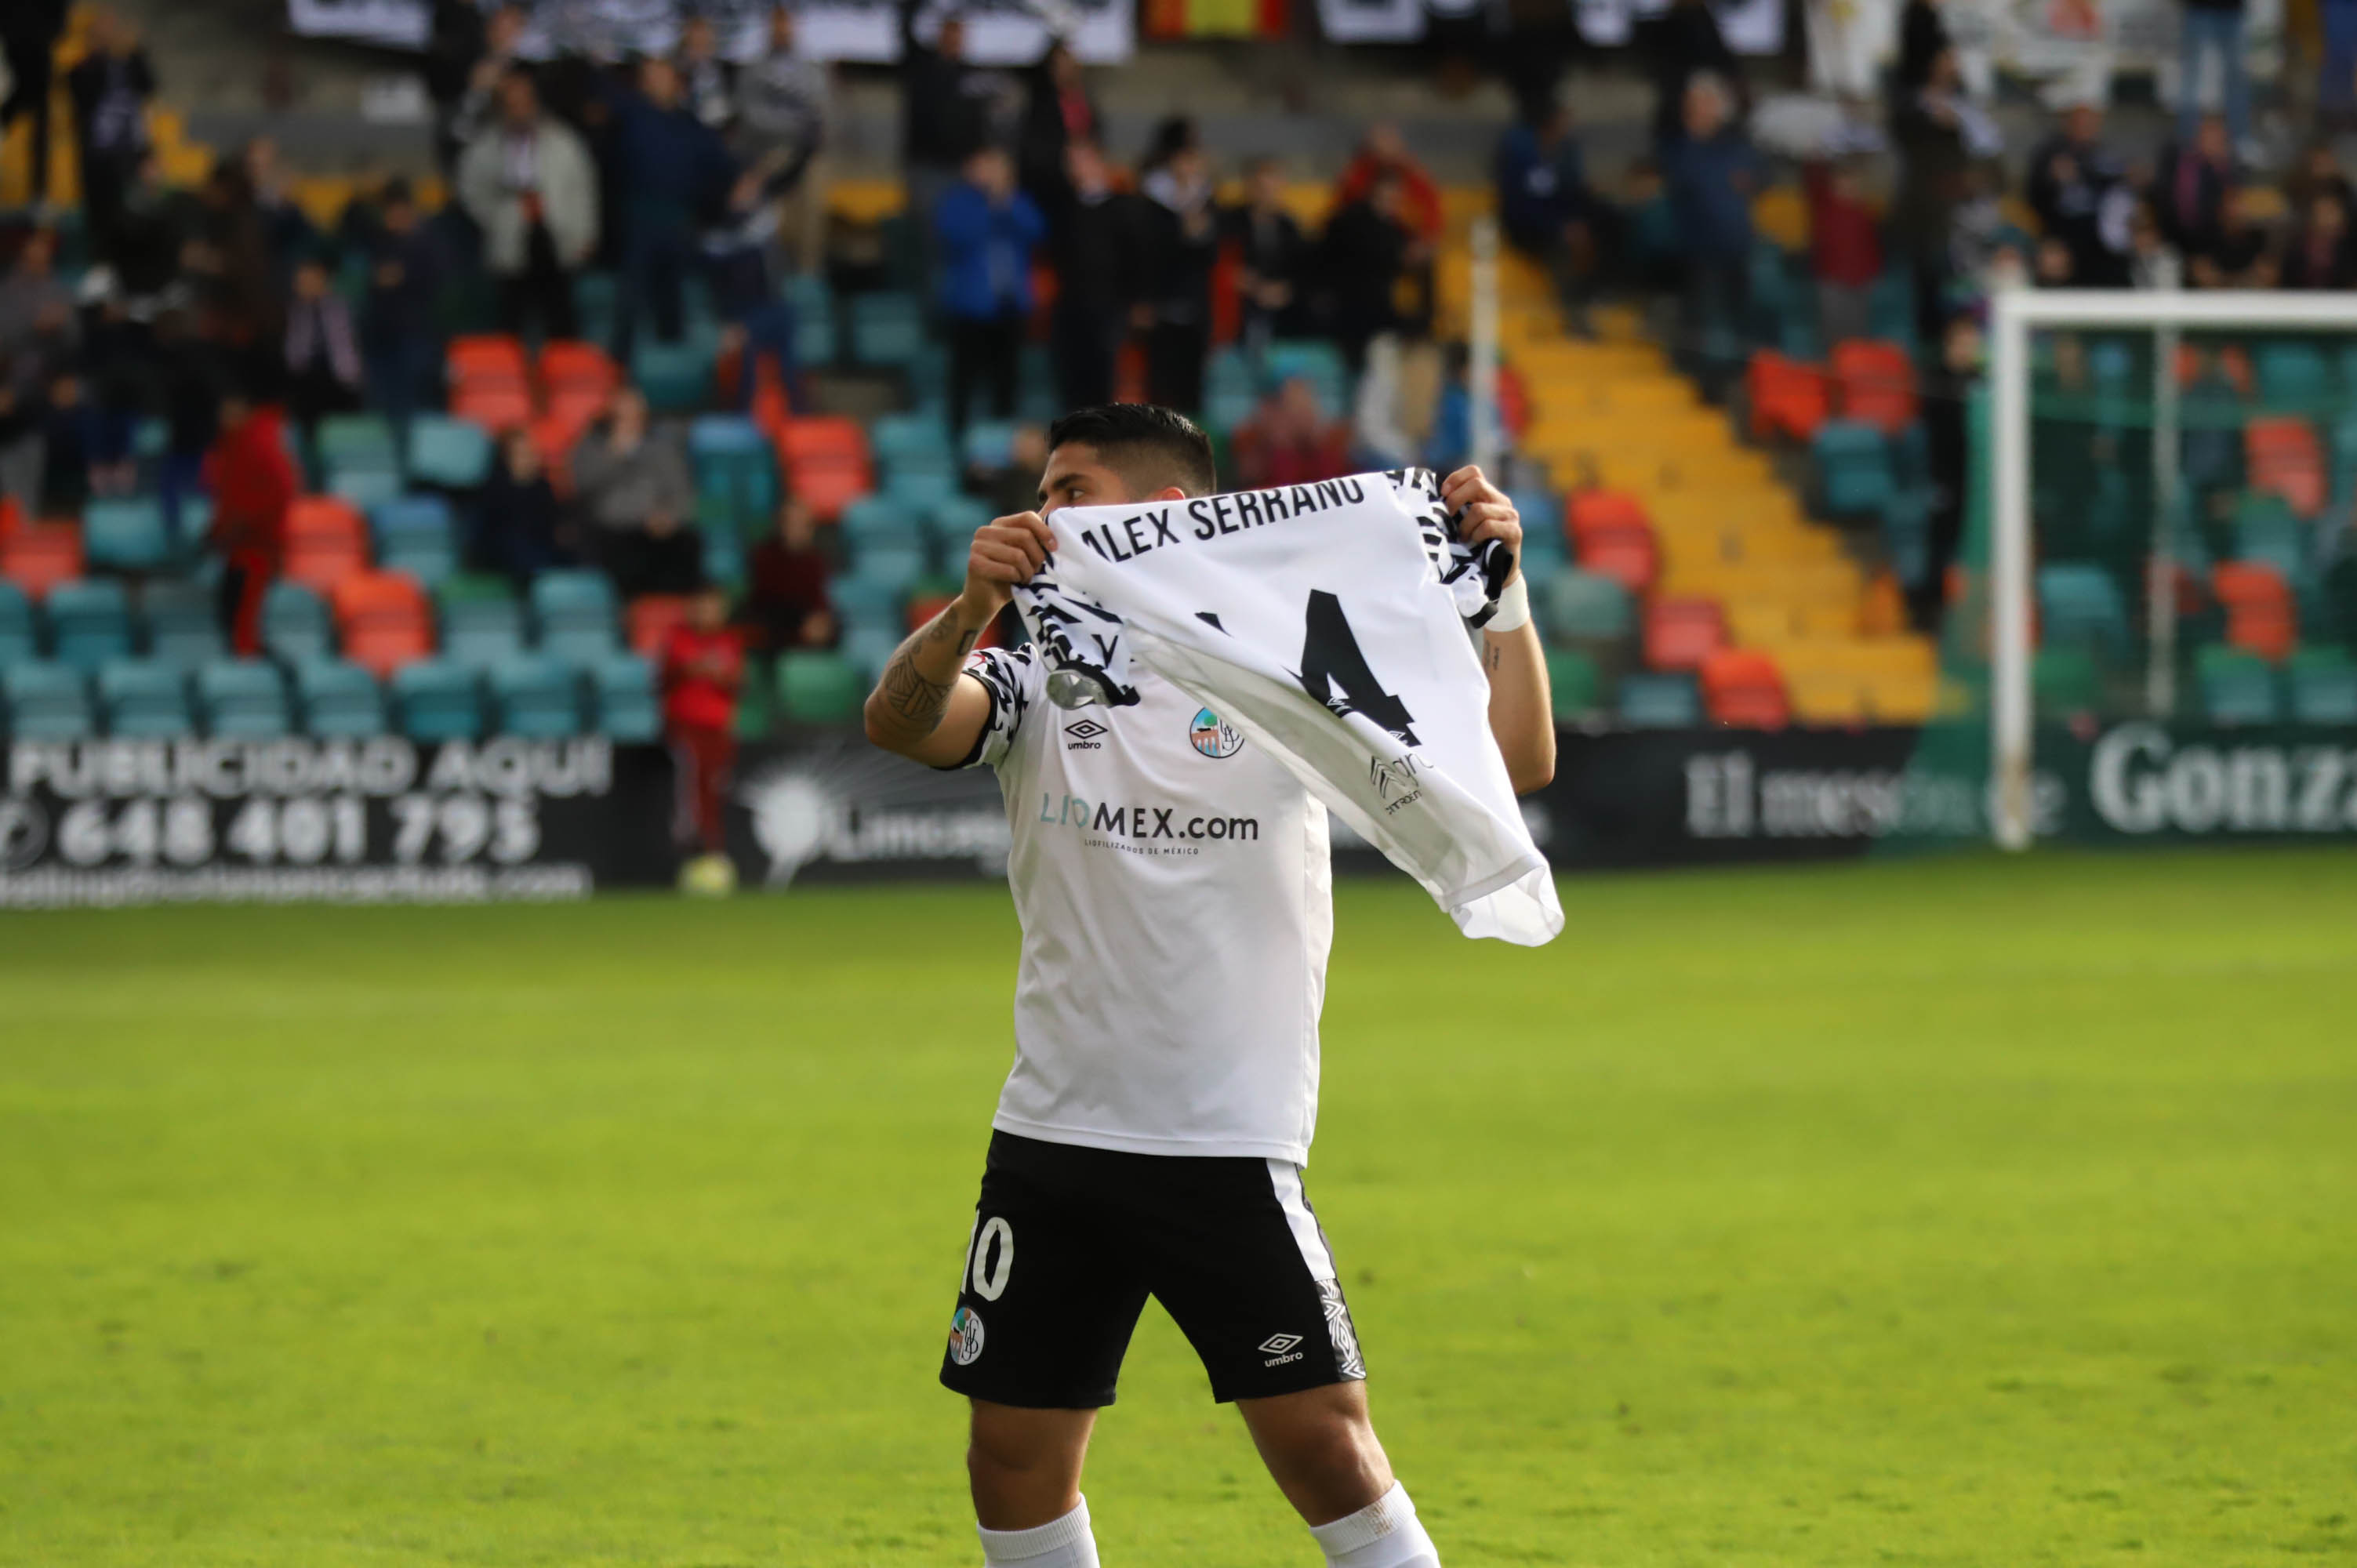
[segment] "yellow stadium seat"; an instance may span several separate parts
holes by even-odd
[[[1798,252],[1809,247],[1812,227],[1805,196],[1791,184],[1779,184],[1763,190],[1751,203],[1752,227],[1761,236],[1787,252]]]
[[[851,224],[861,227],[873,225],[905,209],[907,203],[905,188],[896,178],[839,179],[831,184],[828,192],[828,210]]]

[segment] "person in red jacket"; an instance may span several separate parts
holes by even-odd
[[[693,862],[686,871],[692,886],[699,876],[725,875],[723,800],[736,754],[735,726],[738,694],[745,676],[745,655],[738,633],[727,624],[728,602],[721,588],[706,584],[691,596],[687,618],[672,629],[663,646],[662,661],[666,731],[675,762],[680,837],[700,846],[703,871]]]
[[[1811,266],[1817,286],[1822,333],[1828,351],[1838,342],[1870,337],[1872,289],[1882,271],[1883,258],[1876,215],[1867,204],[1860,173],[1854,161],[1835,164],[1811,163],[1804,170],[1811,221]]]
[[[249,657],[261,651],[261,618],[264,596],[279,567],[288,509],[300,491],[300,481],[285,443],[283,413],[274,406],[256,406],[244,395],[232,392],[221,401],[218,434],[202,462],[202,479],[214,502],[210,539],[226,563],[220,587],[221,612],[237,653]]]

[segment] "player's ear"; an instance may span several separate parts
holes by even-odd
[[[1175,485],[1164,487],[1148,499],[1154,501],[1171,501],[1188,499],[1188,492],[1182,488]]]

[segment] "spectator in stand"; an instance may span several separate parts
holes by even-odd
[[[1892,238],[1907,262],[1912,284],[1915,328],[1920,340],[1930,344],[1944,338],[1948,292],[1953,271],[1953,243],[1960,214],[1971,192],[1974,149],[1967,134],[1968,118],[1953,48],[1933,55],[1925,85],[1901,101],[1894,115],[1893,136],[1900,155],[1902,174],[1891,221]]]
[[[286,406],[298,429],[306,461],[313,473],[322,471],[317,436],[319,421],[327,415],[352,412],[361,406],[364,374],[358,338],[348,302],[335,291],[327,260],[316,254],[304,259],[296,267],[292,301],[287,310],[284,343]]]
[[[682,445],[669,432],[651,429],[647,404],[637,390],[626,386],[615,393],[608,413],[576,449],[570,461],[576,498],[597,539],[600,561],[624,597],[688,592],[702,576],[703,549],[700,534],[690,525],[696,493]]]
[[[476,566],[509,576],[520,594],[525,592],[532,578],[542,572],[577,563],[580,558],[573,531],[563,517],[539,450],[528,428],[514,425],[499,436],[495,459],[480,493],[471,554]]]
[[[1297,335],[1311,259],[1310,249],[1286,204],[1282,167],[1271,157],[1254,159],[1247,172],[1247,203],[1233,213],[1231,225],[1238,248],[1239,271],[1237,284],[1242,305],[1243,338],[1247,353],[1257,362],[1274,338]]]
[[[1143,251],[1151,272],[1145,302],[1135,314],[1145,331],[1148,401],[1191,414],[1201,409],[1205,364],[1210,349],[1211,273],[1218,251],[1218,231],[1210,168],[1193,121],[1176,116],[1165,119],[1157,128],[1141,182]]]
[[[734,67],[720,55],[716,29],[710,16],[699,11],[688,14],[682,25],[676,60],[685,104],[696,118],[716,133],[726,133],[735,119],[737,98]]]
[[[748,585],[741,614],[749,626],[755,648],[770,656],[792,650],[833,647],[838,632],[828,590],[832,565],[818,542],[818,526],[808,507],[791,496],[779,504],[776,531],[754,546],[748,559]]]
[[[1538,121],[1519,123],[1501,137],[1493,161],[1501,228],[1510,243],[1548,265],[1566,311],[1577,329],[1584,329],[1587,302],[1598,271],[1599,237],[1594,221],[1598,204],[1586,177],[1583,151],[1573,133],[1569,105],[1551,100]]]
[[[2027,198],[2049,239],[2059,239],[2071,251],[2072,284],[2083,287],[2124,287],[2128,284],[2131,222],[2136,198],[2120,160],[2101,143],[2102,111],[2094,102],[2083,101],[2067,109],[2060,128],[2031,155]]]
[[[205,463],[221,433],[221,405],[236,379],[230,357],[217,342],[199,332],[185,309],[162,312],[155,323],[152,372],[166,432],[165,448],[157,463],[157,492],[167,532],[176,548],[187,538],[183,525],[185,500],[201,489]]]
[[[1759,183],[1757,158],[1746,136],[1731,121],[1728,94],[1713,77],[1698,76],[1689,82],[1683,134],[1663,155],[1663,172],[1683,242],[1686,303],[1681,328],[1681,349],[1707,395],[1715,401],[1724,396],[1739,350],[1749,296],[1748,263],[1752,240],[1749,203]]]
[[[2357,0],[2319,0],[2322,57],[2318,83],[2317,108],[2319,129],[2329,134],[2344,134],[2357,127]]]
[[[772,274],[770,252],[779,214],[764,168],[782,154],[773,153],[740,176],[731,194],[726,221],[706,234],[706,285],[715,312],[724,322],[718,343],[721,359],[737,363],[737,407],[750,411],[760,385],[760,364],[765,359],[775,364],[779,383],[796,407],[808,408],[810,399],[797,363],[795,309],[781,293]]]
[[[1942,333],[1940,361],[1927,382],[1921,405],[1926,440],[1926,466],[1932,488],[1926,568],[1920,581],[1907,585],[1910,619],[1917,631],[1936,635],[1944,611],[1947,568],[1956,556],[1962,538],[1969,472],[1968,407],[1982,368],[1983,338],[1977,323],[1968,315],[1952,317]]]
[[[738,695],[745,675],[745,654],[737,633],[727,625],[727,600],[720,587],[707,583],[694,585],[686,619],[672,628],[662,651],[666,736],[674,757],[680,841],[708,857],[722,857],[725,848],[724,806],[729,773],[736,757],[735,725]]]
[[[253,389],[266,398],[274,389],[284,330],[283,294],[276,287],[263,220],[242,162],[223,161],[213,167],[201,186],[194,210],[194,231],[181,250],[180,265],[183,280],[194,287],[197,302],[211,331],[250,353],[257,372]]]
[[[2194,141],[2206,58],[2215,56],[2222,81],[2223,109],[2233,149],[2238,153],[2250,142],[2250,87],[2244,39],[2244,0],[2184,0],[2180,25],[2182,55],[2179,84],[2177,139],[2181,143]]]
[[[803,273],[815,272],[823,263],[826,182],[818,159],[824,145],[831,114],[832,84],[826,65],[796,53],[794,11],[781,4],[770,13],[768,45],[763,56],[739,71],[737,86],[737,133],[744,155],[773,168],[770,183],[780,202],[779,240]]]
[[[1236,483],[1243,489],[1258,489],[1307,484],[1344,476],[1352,470],[1349,429],[1342,420],[1329,418],[1319,404],[1316,391],[1306,378],[1290,377],[1265,399],[1254,416],[1233,433],[1232,448]]]
[[[1088,89],[1080,59],[1065,39],[1053,40],[1042,59],[1031,71],[1021,142],[1020,183],[1044,211],[1058,209],[1068,199],[1067,152],[1075,143],[1099,144],[1102,140],[1102,113]]]
[[[1898,106],[1902,107],[1932,83],[1938,57],[1953,48],[1940,0],[1907,0],[1900,12],[1899,53],[1894,74]]]
[[[380,197],[373,228],[367,230],[367,282],[361,315],[361,345],[370,401],[402,433],[420,402],[432,402],[443,356],[443,337],[437,313],[439,294],[449,270],[438,240],[422,221],[408,182],[397,177],[387,182]]]
[[[0,59],[5,59],[10,87],[5,101],[0,103],[0,138],[5,138],[20,117],[30,121],[30,191],[37,208],[48,207],[51,137],[50,103],[56,47],[70,7],[69,0],[11,0],[0,9]]]
[[[1656,93],[1652,130],[1656,154],[1661,155],[1685,134],[1688,87],[1697,76],[1706,76],[1722,84],[1721,94],[1736,94],[1725,118],[1739,114],[1742,109],[1740,64],[1727,43],[1707,0],[1674,0],[1666,13],[1640,26],[1641,40],[1650,55]]]
[[[41,510],[48,446],[48,413],[53,386],[60,377],[72,375],[79,353],[80,325],[70,292],[55,273],[56,234],[43,228],[27,233],[9,271],[0,277],[0,496],[11,497],[29,511]]]
[[[477,0],[433,0],[422,73],[425,92],[435,107],[435,149],[438,166],[446,173],[451,171],[475,127],[472,122],[482,108],[524,22],[522,6],[502,6],[488,15]]]
[[[1409,231],[1411,242],[1405,263],[1415,285],[1415,303],[1409,323],[1419,331],[1429,326],[1433,297],[1432,258],[1446,233],[1447,217],[1440,187],[1409,151],[1397,126],[1380,122],[1370,128],[1358,153],[1337,184],[1336,203],[1338,209],[1363,198],[1379,176],[1389,172],[1401,185],[1397,220]]]
[[[1811,264],[1818,296],[1821,333],[1826,346],[1871,337],[1871,293],[1884,264],[1876,215],[1867,202],[1862,171],[1855,159],[1846,159],[1835,164],[1813,163],[1803,169],[1811,221]]]
[[[2357,285],[2357,246],[2352,246],[2348,208],[2339,196],[2325,190],[2313,196],[2285,246],[2280,269],[2280,287],[2297,290],[2346,290]]]
[[[1340,209],[1329,222],[1322,246],[1321,271],[1332,293],[1332,330],[1354,378],[1365,368],[1369,343],[1379,335],[1397,331],[1402,325],[1394,296],[1403,274],[1415,256],[1415,242],[1403,220],[1403,187],[1395,176],[1379,173],[1363,195]]]
[[[2276,286],[2277,267],[2267,231],[2253,218],[2251,193],[2238,186],[2226,190],[2217,229],[2197,248],[2189,248],[2185,253],[2187,278],[2191,286],[2206,289],[2260,289]]]
[[[2298,166],[2287,181],[2284,193],[2290,209],[2295,212],[2305,211],[2316,195],[2328,192],[2339,196],[2347,209],[2357,211],[2357,189],[2341,171],[2331,143],[2319,141],[2307,146]]]
[[[1076,142],[1066,150],[1067,204],[1049,212],[1049,254],[1060,281],[1051,320],[1051,349],[1061,402],[1070,409],[1099,406],[1113,402],[1116,360],[1133,311],[1141,306],[1148,263],[1145,250],[1147,215],[1144,198],[1115,189],[1104,158],[1094,143]]]
[[[146,320],[167,303],[167,296],[186,293],[181,265],[190,242],[198,237],[199,219],[194,200],[165,182],[159,159],[152,152],[143,155],[128,188],[121,193],[113,221],[112,249],[106,259],[112,263],[113,290],[133,316]]]
[[[738,174],[718,134],[696,118],[685,102],[679,72],[670,60],[650,58],[640,64],[637,91],[617,92],[609,101],[619,188],[626,195],[618,220],[622,275],[615,325],[614,357],[626,367],[630,363],[640,308],[651,309],[657,338],[668,343],[680,341],[684,330],[683,282],[695,257],[702,217],[722,201]]]
[[[965,62],[965,21],[954,9],[942,17],[931,43],[919,37],[916,22],[922,0],[899,0],[902,36],[903,160],[909,211],[915,216],[927,276],[935,272],[931,229],[921,220],[935,210],[942,194],[958,180],[968,159],[987,143],[992,88],[988,76]]]
[[[278,571],[288,507],[300,492],[300,480],[285,446],[281,416],[274,408],[256,405],[242,392],[232,392],[221,402],[219,435],[204,464],[203,480],[213,500],[211,543],[225,564],[220,585],[221,615],[235,650],[245,657],[259,654],[261,611],[268,585]]]
[[[470,143],[458,161],[457,183],[459,200],[482,231],[484,268],[498,284],[500,329],[522,338],[535,323],[547,338],[570,339],[578,336],[574,278],[594,253],[598,235],[598,189],[596,172],[586,145],[566,124],[542,112],[533,79],[527,70],[512,69],[500,80],[498,118]]]
[[[2192,143],[2172,143],[2162,151],[2152,189],[2155,214],[2162,237],[2189,257],[2207,250],[2218,235],[2227,198],[2238,181],[2225,121],[2215,113],[2202,116]]]
[[[275,143],[266,135],[248,141],[239,157],[251,194],[274,282],[282,295],[292,287],[293,274],[298,261],[315,247],[320,236],[302,209],[291,198],[289,178],[279,158]]]
[[[135,28],[109,10],[93,11],[89,27],[90,53],[68,73],[85,213],[93,252],[102,261],[113,262],[128,191],[150,146],[144,114],[157,84]]]
[[[949,421],[953,435],[962,435],[968,421],[970,403],[978,386],[987,385],[993,417],[1009,419],[1014,413],[1019,351],[1031,305],[1030,270],[1032,251],[1045,235],[1045,223],[1029,197],[1017,188],[1012,161],[1004,150],[987,146],[968,158],[963,180],[942,195],[931,217],[941,264],[938,303],[950,332]]]

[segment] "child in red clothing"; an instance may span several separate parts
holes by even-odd
[[[212,542],[226,562],[221,587],[221,608],[236,652],[249,657],[261,651],[261,607],[280,562],[287,510],[299,492],[300,481],[285,445],[283,414],[275,407],[256,407],[244,396],[233,393],[221,400],[218,437],[203,459],[202,478],[213,499]]]
[[[686,620],[673,628],[664,645],[662,658],[666,733],[674,756],[682,841],[696,843],[706,859],[723,855],[723,799],[736,753],[735,725],[738,693],[744,678],[745,658],[739,635],[727,625],[727,600],[719,588],[706,585],[692,596]]]

